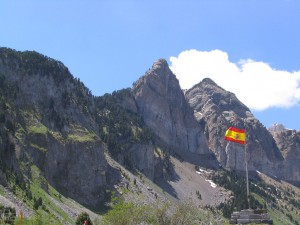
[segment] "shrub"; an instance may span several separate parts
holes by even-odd
[[[0,221],[4,222],[4,224],[14,224],[14,221],[16,217],[16,212],[15,208],[9,207],[0,206]]]
[[[74,224],[79,225],[83,225],[85,221],[88,221],[88,224],[91,225],[92,225],[92,222],[88,214],[89,213],[83,212],[80,214],[79,214],[76,220],[76,223]]]
[[[211,213],[198,208],[190,202],[179,203],[175,206],[166,203],[164,204],[153,204],[145,206],[146,205],[136,205],[132,202],[124,202],[123,200],[115,198],[112,208],[108,213],[103,216],[102,225],[134,225],[141,224],[164,225],[171,225],[194,224],[217,224]]]

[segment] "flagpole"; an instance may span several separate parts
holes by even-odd
[[[225,140],[226,140],[239,143],[242,144],[244,144],[244,153],[245,163],[246,177],[247,195],[247,200],[249,210],[250,208],[250,199],[249,186],[248,169],[247,160],[246,141],[246,124],[244,120],[244,125],[245,129],[238,129],[234,127],[229,127],[225,134]],[[240,135],[243,134],[242,138],[240,140]],[[226,147],[226,151],[228,146],[228,144]],[[238,125],[236,121],[236,126]]]
[[[249,197],[250,199],[249,190],[249,183],[248,174],[247,159],[246,154],[247,156],[246,149],[246,140],[245,143],[245,149],[244,153],[245,161],[246,175],[246,179],[247,193],[247,197],[248,207],[250,210],[250,201]],[[245,141],[246,139],[246,131],[245,133]]]

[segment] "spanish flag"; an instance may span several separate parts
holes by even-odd
[[[230,128],[226,131],[225,136],[225,140],[242,144],[245,144],[245,139],[246,135],[245,134],[245,130],[243,129],[238,129],[234,127],[228,127]]]

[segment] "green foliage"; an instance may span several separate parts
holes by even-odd
[[[217,224],[210,212],[205,212],[195,207],[189,202],[181,202],[183,203],[179,203],[175,209],[175,211],[171,218],[171,222],[170,224],[174,225],[193,224]]]
[[[15,132],[15,128],[14,123],[10,120],[6,120],[6,124],[5,125],[7,129],[13,133]]]
[[[42,124],[38,124],[34,126],[30,126],[27,128],[29,133],[32,134],[47,134],[48,130],[47,127]]]
[[[278,225],[297,224],[298,214],[293,212],[293,207],[297,208],[299,199],[295,197],[295,194],[292,189],[286,188],[286,190],[282,189],[284,188],[276,187],[270,183],[266,183],[258,178],[252,178],[249,185],[250,191],[250,208],[255,209],[268,209],[268,213],[273,220],[274,224]],[[245,191],[246,187],[246,182],[244,178],[233,172],[223,171],[218,173],[218,175],[213,177],[214,182],[232,191],[233,193],[231,200],[226,203],[221,203],[218,207],[222,212],[224,217],[229,218],[233,211],[239,211],[242,209],[246,209],[248,206],[246,199]]]
[[[292,198],[293,199],[289,199],[289,203],[293,205],[295,207],[300,209],[300,200],[299,200]]]
[[[33,206],[36,211],[41,205],[42,207],[43,202],[41,197],[40,197],[37,199],[34,198],[34,202]]]
[[[167,202],[166,204],[160,205],[159,207],[151,208],[153,212],[152,223],[155,224],[167,225],[171,224],[172,220],[170,215],[168,213],[170,206]]]
[[[108,213],[103,216],[102,225],[137,225],[141,224],[164,225],[203,224],[217,224],[213,216],[210,212],[199,209],[189,202],[180,203],[174,207],[166,203],[164,204],[156,203],[158,204],[142,205],[137,205],[132,202],[125,202],[119,198],[115,199],[111,209]]]
[[[202,200],[202,197],[199,191],[197,189],[196,194],[199,200]]]
[[[29,225],[36,224],[51,224],[56,225],[70,223],[74,222],[75,218],[71,218],[60,208],[56,204],[52,199],[54,198],[59,199],[59,195],[57,191],[56,191],[48,184],[46,180],[42,175],[40,171],[37,167],[32,165],[29,177],[30,177],[30,182],[25,179],[20,174],[19,176],[13,172],[9,171],[6,173],[9,185],[9,189],[30,208],[35,209],[35,217],[25,219],[23,224]]]
[[[2,124],[6,122],[6,118],[4,113],[2,112],[0,112],[0,123],[2,123]]]
[[[119,201],[119,202],[113,205],[111,210],[105,215],[103,220],[103,224],[112,225],[127,225],[132,224],[132,225],[141,223],[144,218],[145,210],[141,208],[144,208],[142,207],[135,207],[133,203],[132,202],[128,203],[126,203],[123,201]]]
[[[17,85],[16,84],[9,81],[6,78],[3,74],[0,74],[0,109],[7,110],[8,110],[11,102],[16,99],[19,93],[19,89]]]
[[[98,136],[95,134],[91,132],[87,132],[84,134],[79,135],[77,134],[78,135],[72,134],[68,135],[68,139],[76,142],[82,142],[80,143],[88,142],[92,142],[98,139]]]
[[[126,155],[130,147],[135,143],[149,143],[154,141],[154,135],[150,129],[146,127],[142,119],[137,114],[130,111],[124,108],[121,104],[123,98],[133,98],[132,94],[130,89],[125,89],[109,94],[105,94],[104,96],[95,98],[95,102],[96,110],[95,115],[96,121],[99,127],[99,134],[101,139],[108,145],[108,149],[111,155],[115,158],[120,154],[125,157],[126,168],[130,167],[130,160],[126,160]]]
[[[246,180],[244,177],[240,176],[234,172],[226,171],[221,171],[217,176],[213,177],[213,181],[221,186],[225,187],[225,188],[230,190],[233,192],[233,196],[232,200],[226,203],[221,203],[218,208],[223,211],[223,216],[226,218],[230,218],[231,215],[233,211],[237,210],[238,211],[240,210],[249,208],[247,200],[246,189]],[[250,196],[250,204],[252,208],[263,208],[263,205],[258,202],[253,196]],[[254,189],[250,189],[251,192]]]
[[[10,207],[5,207],[0,205],[0,224],[14,224],[14,221],[16,217],[16,210],[14,208]]]
[[[56,219],[53,215],[49,214],[45,214],[44,212],[40,211],[36,211],[36,213],[33,217],[29,218],[23,218],[22,220],[22,224],[25,225],[62,225],[62,223]],[[14,225],[15,224],[20,224],[20,222],[21,218],[19,216],[15,221]]]
[[[83,225],[85,221],[88,221],[88,224],[91,225],[93,224],[88,214],[89,213],[83,212],[80,214],[79,214],[76,220],[75,224],[78,225]]]
[[[0,48],[0,58],[4,58],[7,60],[3,60],[3,64],[11,68],[15,68],[17,63],[19,68],[25,76],[26,73],[32,75],[40,74],[42,76],[48,76],[51,74],[55,81],[58,86],[64,79],[70,79],[72,78],[68,70],[61,62],[57,61],[38,53],[34,51],[26,51],[22,52],[13,50],[8,48]]]

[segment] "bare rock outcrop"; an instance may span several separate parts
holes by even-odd
[[[244,152],[245,146],[235,143],[230,143],[224,140],[224,136],[227,129],[231,126],[246,130],[246,145],[248,165],[248,169],[253,171],[258,170],[269,174],[280,173],[280,167],[282,164],[283,159],[278,149],[274,140],[266,128],[257,120],[246,106],[238,100],[236,96],[220,87],[210,79],[206,78],[201,82],[185,92],[185,96],[190,105],[194,109],[194,113],[208,140],[209,146],[216,156],[221,165],[224,167],[234,170],[244,171],[245,167]]]
[[[154,180],[157,175],[155,172],[155,169],[159,163],[157,157],[155,157],[154,152],[155,151],[154,147],[155,146],[136,143],[137,144],[132,145],[130,149],[129,150],[130,158],[132,162],[133,165],[141,172],[150,179]]]
[[[300,184],[300,163],[299,165],[300,159],[300,131],[293,130],[287,129],[282,125],[280,124],[276,124],[269,128],[269,129],[273,136],[276,142],[278,147],[282,153],[282,154],[284,158],[284,165],[283,170],[284,176],[286,180]]]
[[[194,117],[192,110],[186,101],[177,79],[170,69],[165,59],[161,59],[155,62],[150,70],[134,84],[133,89],[134,96],[137,104],[138,114],[142,116],[147,126],[151,128],[156,135],[165,144],[177,152],[187,152],[198,154],[211,154],[207,144],[206,138]]]

